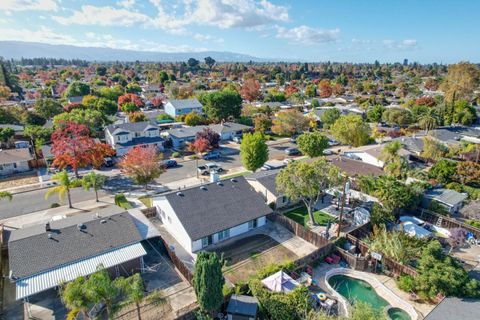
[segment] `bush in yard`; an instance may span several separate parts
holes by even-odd
[[[180,152],[173,152],[172,155],[173,158],[177,158],[181,157],[181,156]]]
[[[115,195],[114,201],[116,205],[122,207],[122,208],[127,210],[132,208],[132,206],[128,200],[126,198],[124,194],[119,194]]]
[[[415,278],[409,275],[402,275],[398,278],[397,282],[397,286],[402,290],[408,292],[410,292],[414,291],[415,287]]]
[[[305,154],[312,158],[317,157],[323,155],[323,151],[329,146],[328,143],[329,141],[327,137],[321,133],[317,131],[305,133],[301,135],[297,138],[297,142],[299,150],[304,154]]]
[[[195,263],[193,284],[197,298],[197,300],[201,310],[212,314],[216,311],[219,310],[223,302],[223,288],[225,281],[223,277],[221,260],[216,253],[208,252],[200,252]]]

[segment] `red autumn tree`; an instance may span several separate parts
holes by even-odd
[[[70,165],[74,171],[76,176],[78,177],[78,169],[91,165],[99,166],[103,161],[105,156],[111,156],[114,152],[110,146],[101,143],[97,143],[90,135],[90,130],[84,125],[71,122],[66,122],[60,126],[52,135],[52,146],[51,151],[55,158],[53,165],[62,169],[63,169]]]
[[[198,140],[202,138],[207,140],[210,148],[218,148],[219,146],[220,139],[220,135],[211,129],[209,128],[205,128],[204,130],[197,133],[196,135],[196,139]]]
[[[319,94],[321,98],[327,98],[331,96],[333,92],[333,90],[329,80],[328,79],[325,79],[321,80],[318,86],[319,86]]]
[[[163,104],[163,102],[161,98],[159,97],[154,97],[150,99],[150,103],[151,102],[153,107],[156,108],[160,108]]]
[[[435,106],[436,102],[435,101],[432,97],[426,96],[422,96],[424,97],[417,98],[415,102],[417,105],[421,105],[431,107]]]
[[[288,98],[294,93],[295,93],[299,91],[298,88],[297,89],[294,85],[290,85],[286,87],[284,91],[286,97]]]
[[[333,90],[333,94],[338,95],[336,96],[343,95],[345,93],[345,89],[343,85],[339,83],[336,83],[332,89]]]
[[[119,163],[122,172],[134,180],[136,184],[143,185],[147,189],[149,183],[160,176],[164,170],[160,163],[161,157],[158,153],[157,148],[153,146],[146,147],[136,146],[127,153]]]
[[[255,101],[259,99],[261,95],[260,89],[260,85],[259,81],[253,78],[250,78],[245,80],[241,88],[240,93],[243,99],[249,101]]]
[[[207,151],[210,147],[209,141],[206,139],[201,137],[192,142],[188,145],[188,150],[197,154],[200,154]]]
[[[118,98],[118,104],[119,110],[120,110],[124,112],[130,112],[137,111],[144,105],[143,102],[139,96],[133,93],[128,93],[123,95]]]

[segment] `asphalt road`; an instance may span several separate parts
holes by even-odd
[[[4,200],[0,200],[0,220],[12,217],[49,209],[52,203],[59,203],[58,195],[52,195],[49,200],[45,200],[45,195],[48,189],[42,189],[13,195],[12,201]],[[104,191],[99,191],[99,196],[103,196],[108,193],[113,194],[123,192],[131,191],[134,184],[132,180],[121,174],[115,169],[104,169],[101,174],[109,176]],[[159,184],[163,184],[180,180],[196,176],[196,161],[192,160],[180,163],[178,167],[168,169],[155,181]],[[228,151],[229,155],[224,156],[219,159],[212,161],[218,163],[225,171],[242,166],[238,149],[228,148],[223,151]],[[289,147],[295,147],[293,143],[287,142],[277,145],[269,146],[269,159],[285,159],[285,154],[284,150]],[[72,203],[94,199],[95,196],[93,191],[85,191],[80,188],[76,188],[71,190]],[[201,165],[210,162],[199,158],[198,165]]]
[[[0,200],[0,219],[4,219],[43,210],[49,209],[52,203],[60,203],[58,195],[53,195],[47,200],[45,199],[45,195],[48,189],[42,189],[38,190],[16,194],[13,197],[12,202],[5,199]],[[95,198],[95,193],[92,191],[85,191],[80,188],[71,189],[71,197],[74,207],[76,202],[91,200]],[[107,193],[103,191],[99,191],[99,196],[103,196]]]

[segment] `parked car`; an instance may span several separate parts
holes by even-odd
[[[328,150],[323,150],[323,155],[332,155],[335,153],[331,150],[326,149]]]
[[[203,159],[207,160],[216,159],[217,159],[221,157],[221,153],[218,151],[213,151],[209,152],[203,156]]]
[[[112,167],[114,164],[114,162],[112,158],[110,157],[106,157],[105,159],[104,157],[103,165],[106,167]]]
[[[290,140],[291,143],[296,143],[296,141],[298,137],[298,135],[295,135],[291,137]]]
[[[221,166],[216,163],[212,162],[208,163],[205,164],[205,165],[209,171],[210,172],[215,171],[219,173],[224,171],[224,170]]]
[[[291,162],[293,162],[296,160],[292,158],[287,158],[282,161],[284,162],[282,163],[287,164]]]
[[[197,170],[200,175],[208,175],[210,174],[209,170],[206,165],[202,165],[197,167]]]
[[[339,142],[335,140],[331,139],[328,141],[328,145],[331,146],[335,146],[340,145],[340,142]]]
[[[241,143],[242,139],[241,137],[235,136],[232,138],[233,141],[239,144]]]
[[[285,149],[286,156],[287,155],[291,156],[294,155],[299,155],[300,153],[300,151],[296,148],[289,148]]]
[[[178,165],[177,161],[172,159],[168,159],[163,162],[163,166],[166,168],[173,168],[178,166]]]

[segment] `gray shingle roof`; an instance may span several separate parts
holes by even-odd
[[[254,317],[257,315],[258,305],[258,301],[255,297],[243,295],[232,295],[229,302],[227,309],[227,314],[238,315],[242,315]]]
[[[181,109],[190,108],[188,109],[197,108],[201,108],[203,107],[201,103],[196,99],[179,99],[175,100],[170,100],[169,101],[175,109]]]
[[[159,128],[150,121],[143,121],[145,122],[128,123],[116,124],[107,126],[107,130],[112,134],[116,134],[121,132],[124,131],[129,132],[127,131],[134,132],[142,132],[148,129],[157,129]]]
[[[279,194],[276,189],[276,178],[280,170],[281,169],[275,169],[277,170],[273,170],[261,171],[251,174],[246,177],[247,180],[255,180],[257,181],[261,184],[270,192],[278,198]]]
[[[444,189],[441,188],[437,189],[431,189],[425,192],[424,197],[435,200],[442,203],[452,206],[462,202],[468,198],[467,194],[457,192],[457,191],[449,189]]]
[[[465,136],[476,137],[480,137],[480,130],[474,128],[458,126],[459,127],[448,127],[440,128],[430,131],[430,135],[440,141],[445,143],[458,144],[461,139]]]
[[[208,126],[202,125],[198,126],[186,127],[172,129],[167,131],[168,134],[177,138],[183,138],[192,137],[196,135],[197,133],[202,131],[207,128],[211,129],[219,134],[233,132],[241,131],[250,129],[251,127],[244,125],[236,123],[230,122],[226,122],[222,124],[213,124]]]
[[[112,214],[112,209],[99,212],[100,218],[96,218],[93,214],[85,214],[51,222],[51,232],[45,232],[45,225],[38,225],[23,229],[16,230],[11,232],[8,244],[10,269],[15,277],[22,278],[43,272],[59,266],[75,262],[93,256],[111,251],[124,246],[140,242],[142,239],[130,215],[126,212]],[[79,231],[77,225],[81,223],[85,226]],[[116,207],[113,212],[120,211]],[[51,240],[47,234],[53,235]]]
[[[179,196],[176,191],[165,196],[165,197],[172,207],[191,239],[195,241],[204,237],[266,215],[272,212],[271,208],[267,206],[262,198],[250,185],[243,176],[232,180],[223,180],[220,184],[214,183],[204,185],[205,190],[199,187],[182,190]]]
[[[480,313],[480,299],[472,299],[451,297],[447,297],[430,312],[425,318],[425,320],[478,320]]]
[[[186,127],[171,129],[167,131],[168,135],[171,136],[178,138],[184,138],[193,137],[199,132],[203,131],[208,126],[200,126]]]
[[[137,137],[139,138],[135,138],[130,141],[126,142],[119,142],[115,144],[119,146],[126,147],[133,146],[143,144],[150,144],[154,143],[163,142],[164,139],[161,137]]]
[[[33,159],[33,158],[30,152],[29,148],[19,148],[21,149],[16,149],[0,150],[0,165],[3,164],[7,164],[14,163],[20,161],[28,161]]]

